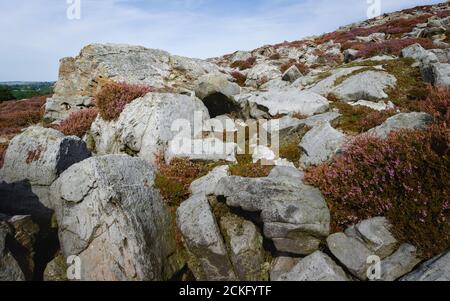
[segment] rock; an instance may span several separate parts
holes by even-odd
[[[263,63],[255,66],[250,70],[247,76],[247,79],[245,83],[246,86],[257,88],[263,84],[269,81],[278,77],[281,77],[281,72],[277,66],[265,63]]]
[[[195,92],[196,96],[202,100],[211,95],[216,93],[220,93],[227,97],[231,97],[240,93],[240,89],[239,85],[228,80],[228,78],[225,74],[221,73],[213,73],[211,74],[206,74],[202,76],[196,81]]]
[[[384,101],[374,102],[364,100],[360,100],[354,103],[350,103],[350,105],[355,106],[361,106],[370,108],[377,111],[382,111],[392,109],[396,108],[395,107],[395,105],[391,102],[389,101],[387,105]]]
[[[374,218],[368,219],[361,222],[355,226],[356,231],[363,241],[366,246],[376,255],[383,259],[391,255],[396,249],[398,245],[398,241],[394,238],[390,231],[391,226],[385,217],[376,217]]]
[[[348,63],[356,59],[358,59],[357,58],[359,51],[354,49],[347,49],[343,51],[344,57],[344,62],[347,63]]]
[[[27,129],[21,134],[15,137],[10,143],[6,152],[3,168],[0,171],[0,178],[9,183],[25,180],[29,180],[31,185],[42,186],[48,186],[65,170],[73,164],[88,158],[90,154],[86,147],[85,143],[77,137],[68,137],[53,129],[32,126]]]
[[[336,119],[341,116],[341,114],[336,112],[326,112],[326,113],[315,115],[299,121],[303,124],[309,127],[315,127],[327,122],[330,123]]]
[[[183,202],[177,211],[177,223],[182,233],[187,248],[195,257],[199,261],[194,265],[189,265],[197,280],[222,281],[229,280],[236,280],[236,276],[234,272],[216,221],[209,204],[204,194],[198,194]]]
[[[329,248],[332,253],[353,275],[357,277],[361,280],[367,280],[367,273],[369,266],[371,265],[367,263],[369,256],[374,255],[359,239],[353,237],[349,237],[343,233],[337,233],[330,235],[327,239],[327,244]]]
[[[384,33],[373,33],[368,36],[364,37],[359,36],[355,38],[356,40],[357,41],[363,43],[376,42],[380,42],[385,40],[386,34]]]
[[[402,281],[450,281],[450,251],[447,251],[442,254],[435,257],[419,266],[416,270],[400,279]]]
[[[91,156],[84,142],[77,137],[68,137],[53,129],[44,128],[37,126],[33,126],[28,128],[22,133],[12,139],[6,152],[3,167],[0,171],[0,180],[12,184],[23,181],[27,181],[31,186],[31,190],[38,198],[40,203],[49,208],[52,208],[49,199],[49,193],[48,188],[59,175],[70,166]]]
[[[440,63],[446,63],[450,62],[450,49],[430,49],[429,52],[433,53],[437,58]]]
[[[68,280],[67,275],[67,265],[64,257],[62,253],[60,252],[59,252],[52,261],[49,262],[46,267],[44,273],[44,281],[66,281]]]
[[[370,101],[374,101],[387,98],[388,96],[385,91],[389,88],[395,88],[397,81],[395,77],[386,72],[378,71],[365,71],[349,77],[336,87],[333,89],[332,93],[341,100],[346,102],[357,101],[361,99],[365,99]]]
[[[338,78],[350,75],[350,74],[363,68],[365,67],[353,67],[349,68],[339,68],[330,72],[330,75],[316,83],[315,85],[308,89],[309,91],[314,92],[321,95],[326,97],[326,96],[332,92],[335,86],[335,83]]]
[[[251,52],[245,51],[237,51],[232,55],[230,59],[231,63],[233,63],[237,61],[245,61],[251,58],[252,56]]]
[[[427,127],[433,120],[432,116],[426,113],[418,112],[414,112],[410,113],[401,113],[389,118],[381,125],[368,131],[368,134],[374,135],[383,138],[387,138],[390,133],[397,130],[404,129],[423,129]]]
[[[237,148],[237,143],[227,143],[217,138],[195,139],[184,138],[182,139],[176,139],[169,142],[169,146],[166,152],[165,158],[168,163],[175,158],[185,158],[190,160],[207,161],[218,161],[222,160],[230,162],[237,162],[236,156]]]
[[[99,87],[100,79],[108,79],[118,82],[126,82],[130,84],[137,84],[170,90],[184,89],[193,90],[193,80],[207,73],[218,72],[218,67],[211,63],[196,59],[192,59],[171,55],[167,52],[161,50],[149,49],[143,47],[118,44],[92,44],[83,48],[78,56],[74,58],[65,58],[60,61],[59,78],[55,86],[55,94],[49,101],[46,113],[46,117],[50,119],[63,119],[74,110],[85,107],[87,99],[94,96]],[[81,106],[75,105],[81,102]]]
[[[210,195],[214,193],[217,183],[223,178],[229,175],[229,166],[225,165],[214,168],[208,175],[194,181],[190,186],[190,191],[193,195],[200,194]]]
[[[445,86],[450,86],[450,64],[446,63],[445,64],[441,63],[433,63],[435,64],[431,64],[431,73],[432,79],[431,83],[436,86],[442,86],[447,87]]]
[[[272,90],[265,92],[251,94],[247,96],[246,100],[256,103],[269,109],[269,113],[273,116],[280,114],[297,113],[310,116],[316,114],[326,112],[329,108],[329,103],[327,99],[315,93],[308,91],[303,91],[293,88],[289,88],[281,90]]]
[[[176,255],[176,246],[173,236],[169,213],[158,191],[154,187],[155,170],[142,159],[121,155],[109,155],[91,158],[70,167],[51,185],[52,198],[58,223],[61,248],[65,258],[74,255],[78,256],[82,263],[81,280],[166,280],[182,268],[172,261]]]
[[[270,280],[273,281],[277,281],[282,275],[287,273],[293,269],[299,262],[301,260],[300,258],[286,257],[278,257],[273,260],[270,273]]]
[[[7,246],[7,237],[13,234],[7,223],[0,221],[0,281],[26,281],[25,276],[20,267],[19,264],[13,256]]]
[[[287,70],[285,72],[282,76],[282,79],[285,81],[291,82],[292,83],[296,81],[299,77],[303,76],[303,75],[298,69],[295,65],[293,65]]]
[[[330,159],[341,147],[345,141],[345,135],[339,131],[334,129],[329,123],[322,123],[311,130],[305,135],[299,145],[299,146],[304,152],[300,159],[300,163],[304,165],[318,165]]]
[[[279,158],[279,156],[269,147],[261,145],[253,145],[251,146],[255,148],[253,150],[252,157],[253,163],[258,163],[259,161],[262,165],[279,166],[284,166],[295,167],[295,165],[291,162],[286,159]]]
[[[55,120],[59,121],[63,120],[73,113],[81,109],[91,107],[93,104],[93,98],[89,96],[72,96],[68,97],[60,96],[54,96],[47,99],[45,105],[45,118],[49,120]]]
[[[298,168],[287,166],[277,166],[273,168],[268,177],[270,178],[287,177],[296,178],[302,181],[303,181],[304,177],[304,172],[297,169]]]
[[[96,151],[98,155],[125,153],[131,153],[136,155],[151,163],[155,163],[155,156],[159,153],[164,154],[168,147],[168,143],[176,137],[192,139],[196,134],[202,131],[202,122],[210,118],[206,108],[199,99],[190,97],[185,95],[165,93],[150,93],[145,96],[135,100],[126,106],[117,121],[108,122],[98,117],[91,126],[91,134],[96,146]]]
[[[328,256],[320,251],[317,251],[312,254],[304,258],[287,273],[280,275],[277,281],[349,281],[349,279],[343,270]]]
[[[216,187],[215,194],[219,199],[223,198],[228,206],[241,209],[248,212],[260,213],[260,218],[264,226],[264,233],[265,237],[272,239],[278,251],[305,255],[310,254],[318,249],[321,240],[329,234],[330,214],[320,190],[304,184],[297,178],[286,177],[270,178],[245,178],[232,176],[221,179]]]
[[[263,272],[264,256],[263,239],[253,223],[234,216],[228,216],[220,219],[220,226],[225,235],[230,252],[230,258],[236,272],[237,277],[242,281],[260,281],[267,277]]]
[[[34,223],[31,216],[15,216],[7,220],[8,224],[11,225],[14,231],[14,235],[13,235],[16,246],[16,257],[20,257],[22,264],[22,270],[25,275],[27,279],[32,279],[35,268],[35,255],[36,253],[35,246],[38,236],[40,229],[38,225]]]
[[[402,244],[396,252],[381,262],[381,281],[394,281],[413,270],[415,266],[419,264],[421,260],[418,255],[417,249],[413,246],[408,244]]]

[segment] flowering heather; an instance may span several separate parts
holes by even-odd
[[[305,64],[297,62],[296,60],[291,60],[290,62],[283,64],[280,67],[280,71],[283,73],[287,71],[290,68],[295,65],[299,71],[303,74],[305,74],[309,73],[309,68]]]
[[[22,129],[34,124],[38,123],[42,120],[44,112],[44,106],[47,96],[40,96],[38,97],[34,97],[28,100],[14,101],[8,101],[0,103],[0,136],[4,136],[11,138],[20,132]]]
[[[255,64],[256,63],[256,59],[255,57],[251,57],[246,60],[239,60],[232,63],[230,67],[233,68],[237,68],[240,70],[244,70],[252,68]]]
[[[7,147],[9,146],[2,144],[0,144],[0,168],[4,167],[3,166],[4,161],[4,157],[6,153]]]
[[[358,56],[367,58],[370,57],[383,54],[394,55],[399,56],[404,48],[417,43],[421,45],[426,49],[432,49],[436,47],[431,40],[423,38],[407,38],[403,39],[398,39],[388,40],[381,42],[359,43],[348,45],[352,48],[359,50]]]
[[[345,148],[343,153],[337,156],[332,163],[307,170],[306,180],[321,189],[329,205],[332,216],[332,226],[335,232],[364,219],[377,216],[386,216],[393,225],[393,231],[399,240],[411,243],[419,247],[426,256],[430,257],[443,251],[450,245],[450,213],[449,209],[450,181],[450,129],[439,125],[435,125],[426,130],[405,130],[392,133],[386,140],[365,135],[361,135]]]
[[[421,109],[426,112],[433,116],[436,122],[440,124],[444,127],[450,126],[450,87],[434,88],[429,87],[429,94],[425,101],[421,102]]]
[[[245,86],[245,83],[247,79],[247,76],[237,71],[235,71],[231,73],[232,77],[235,79],[237,84],[242,87]]]
[[[94,107],[92,108],[84,109],[73,113],[66,119],[61,123],[57,129],[67,136],[77,136],[82,138],[90,128],[92,124],[96,118],[98,114],[98,109]]]
[[[125,83],[107,82],[95,96],[96,103],[101,117],[105,120],[114,120],[118,118],[126,105],[138,98],[142,97],[148,93],[154,91],[151,87],[140,85],[134,85]]]

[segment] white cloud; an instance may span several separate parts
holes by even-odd
[[[0,2],[0,9],[3,13],[0,22],[2,28],[0,54],[0,81],[11,80],[55,80],[57,76],[58,61],[60,57],[76,55],[84,45],[96,42],[109,42],[137,44],[152,48],[161,48],[177,54],[202,58],[220,55],[239,49],[252,49],[267,43],[274,43],[333,30],[342,25],[365,18],[367,6],[366,0],[303,0],[299,1],[287,0],[263,0],[254,8],[247,8],[248,12],[212,14],[205,8],[214,6],[213,0],[178,0],[170,2],[163,0],[135,0],[131,1],[107,0],[82,0],[82,18],[78,21],[66,20],[66,0],[17,0]],[[382,0],[382,7],[385,12],[421,4],[436,3],[440,1],[397,0],[393,1]]]

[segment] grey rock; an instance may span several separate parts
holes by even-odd
[[[346,102],[357,101],[363,99],[374,101],[387,98],[388,96],[386,92],[388,88],[395,88],[397,80],[394,76],[386,72],[380,71],[367,71],[356,74],[350,77],[333,89],[332,93],[341,100]]]
[[[307,166],[312,165],[317,165],[330,159],[341,147],[345,141],[345,135],[339,131],[334,129],[330,124],[326,122],[319,125],[310,130],[303,138],[299,145],[299,146],[304,152],[300,159],[300,163]]]
[[[177,137],[178,139],[187,138],[192,139],[196,134],[192,129],[194,124],[194,120],[197,116],[202,121],[209,119],[209,115],[207,110],[203,103],[197,98],[190,97],[185,95],[166,93],[150,93],[145,96],[135,100],[126,106],[117,121],[105,121],[99,117],[92,123],[90,134],[95,142],[97,155],[128,153],[133,153],[150,163],[154,163],[156,158],[155,156],[160,153],[165,154],[169,141]],[[180,120],[189,121],[189,124],[182,124],[191,127],[191,131],[186,132],[179,129],[172,130],[172,126],[176,120]],[[200,125],[198,132],[203,131]]]
[[[12,232],[7,223],[0,221],[0,281],[26,281],[25,276],[18,263],[6,245],[6,237],[12,235]]]
[[[369,257],[370,256],[374,255],[372,251],[367,248],[359,239],[353,237],[349,237],[343,233],[337,233],[330,235],[327,239],[327,244],[330,250],[335,257],[355,276],[362,280],[367,280],[367,271],[370,266],[367,262]]]
[[[80,139],[76,137],[68,137],[53,129],[44,128],[37,126],[33,126],[28,128],[22,133],[14,138],[10,143],[5,155],[4,165],[0,172],[0,179],[10,183],[16,182],[28,179],[31,185],[35,185],[48,186],[65,170],[73,164],[90,157],[90,153],[87,149],[85,143]]]
[[[177,211],[177,223],[182,233],[187,248],[195,257],[199,261],[197,269],[191,266],[191,269],[198,280],[220,281],[221,280],[236,280],[236,276],[229,258],[218,226],[209,203],[204,194],[198,194],[183,202]]]
[[[299,77],[303,76],[303,75],[298,69],[295,65],[293,65],[287,70],[285,72],[282,76],[282,79],[285,81],[291,82],[292,83],[296,81]]]
[[[381,125],[368,131],[368,134],[377,136],[383,138],[387,138],[390,133],[397,130],[404,129],[423,129],[427,127],[432,121],[432,116],[426,113],[418,112],[414,112],[410,113],[401,113],[389,118]]]
[[[355,229],[363,241],[366,246],[376,255],[383,259],[391,255],[396,249],[398,245],[398,241],[394,238],[390,231],[391,226],[387,219],[383,217],[377,217],[368,219],[361,222],[355,226]]]
[[[229,168],[226,164],[225,166],[220,166],[215,168],[207,175],[194,181],[190,186],[190,190],[193,195],[198,194],[202,194],[209,195],[214,193],[217,183],[223,178],[229,175]]]
[[[304,172],[294,167],[284,166],[277,166],[273,168],[268,177],[271,178],[288,177],[292,178],[296,178],[302,181],[303,181],[304,177]]]
[[[239,94],[241,89],[240,89],[239,85],[228,80],[228,78],[225,74],[219,73],[212,73],[210,74],[206,74],[202,76],[196,81],[195,92],[196,96],[202,100],[208,96],[212,95],[216,93],[220,93],[227,97],[230,97]]]
[[[272,90],[265,92],[261,92],[253,93],[244,97],[244,99],[258,104],[267,108],[272,116],[279,114],[299,113],[310,116],[319,113],[323,113],[329,109],[329,103],[327,99],[316,93],[308,91],[301,91],[295,88],[288,88],[280,90]]]
[[[349,68],[340,68],[330,71],[330,75],[324,79],[319,81],[315,85],[308,89],[309,91],[317,93],[323,96],[327,96],[328,94],[332,92],[335,86],[335,81],[339,78],[345,76],[347,76],[358,70],[359,70],[365,67],[353,67]]]
[[[396,252],[381,262],[381,281],[394,281],[413,270],[415,266],[419,264],[421,260],[415,247],[409,244],[402,244]]]
[[[273,281],[277,281],[282,275],[287,273],[291,271],[299,262],[301,260],[300,258],[288,257],[278,257],[273,260],[271,267],[270,276],[270,280]]]
[[[245,51],[237,51],[232,55],[230,59],[232,63],[238,61],[244,61],[251,58],[252,56],[251,52]]]
[[[255,66],[249,71],[245,85],[251,87],[257,88],[263,84],[282,75],[281,72],[277,66],[266,63],[262,63]]]
[[[317,251],[312,254],[304,258],[287,273],[281,275],[275,280],[278,281],[349,281],[349,279],[341,267],[339,267],[329,256],[319,251]]]
[[[224,197],[228,206],[242,209],[249,212],[261,212],[260,217],[264,225],[264,235],[274,241],[275,246],[279,251],[297,254],[310,254],[318,249],[321,240],[329,234],[330,214],[324,199],[319,190],[304,184],[296,178],[281,176],[277,178],[259,178],[253,179],[232,176],[221,179],[216,187],[215,196]]]
[[[344,56],[344,60],[347,64],[348,63],[356,59],[359,52],[358,50],[352,49],[347,49],[343,52]]]
[[[181,268],[174,262],[177,251],[169,213],[159,193],[154,187],[155,170],[142,159],[121,155],[109,155],[91,158],[70,167],[51,185],[52,201],[55,206],[55,212],[59,227],[59,237],[63,254],[67,258],[73,255],[78,256],[82,263],[81,280],[167,280]]]
[[[228,216],[220,219],[221,228],[227,238],[227,244],[229,248],[230,258],[236,272],[238,278],[243,281],[259,281],[264,280],[263,265],[265,261],[264,259],[263,238],[253,223],[234,216]]]
[[[445,86],[450,86],[450,64],[446,63],[435,63],[431,65],[432,80],[432,84],[436,86],[442,86],[447,87]]]
[[[64,257],[62,253],[58,252],[54,259],[49,262],[46,267],[44,271],[44,281],[66,281],[68,280],[67,275],[67,265]]]
[[[400,279],[402,281],[450,281],[450,251],[447,251],[442,254],[435,257],[419,266],[416,270]]]
[[[70,114],[75,112],[81,109],[91,107],[93,104],[93,98],[89,96],[66,96],[68,97],[60,96],[53,96],[47,99],[45,105],[45,113],[44,118],[50,120],[54,120],[61,121],[68,117]]]

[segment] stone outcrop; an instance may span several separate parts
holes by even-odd
[[[425,113],[411,112],[413,113],[401,113],[387,119],[383,124],[368,131],[368,134],[376,136],[382,138],[387,138],[390,133],[397,130],[404,129],[423,129],[427,127],[431,123],[433,119],[429,114]]]
[[[52,186],[52,201],[55,207],[59,230],[59,235],[62,251],[66,258],[75,255],[81,259],[81,280],[167,280],[181,268],[176,260],[176,246],[173,237],[169,213],[158,191],[154,187],[155,170],[142,159],[134,158],[124,155],[109,155],[89,159],[72,166],[59,177]]]

